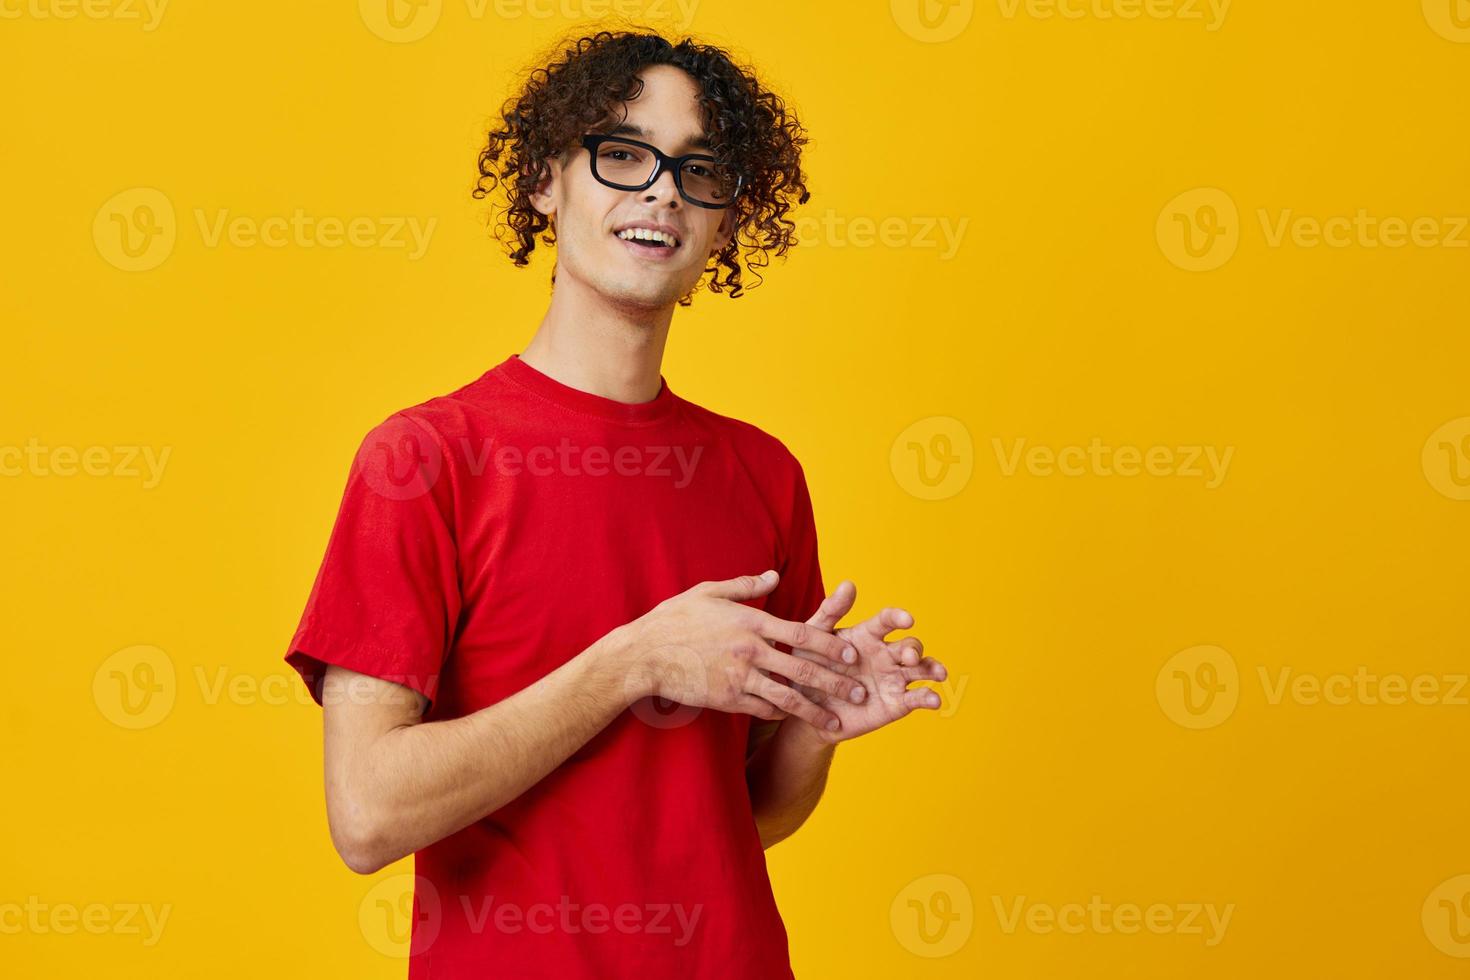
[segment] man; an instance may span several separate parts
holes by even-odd
[[[481,185],[502,186],[516,261],[523,265],[540,231],[553,233],[558,257],[550,307],[528,346],[462,388],[391,415],[364,439],[304,615],[286,656],[323,706],[327,805],[332,842],[352,870],[368,875],[412,853],[417,865],[409,977],[791,977],[786,934],[772,895],[762,849],[791,834],[816,806],[836,744],[940,701],[936,692],[907,684],[946,676],[916,638],[885,639],[914,621],[900,608],[834,632],[856,597],[848,581],[824,599],[811,504],[800,464],[775,437],[675,396],[659,371],[673,311],[712,270],[711,289],[740,293],[737,230],[763,254],[790,244],[783,216],[793,195],[804,201],[795,120],[721,51],[642,33],[603,33],[584,39],[508,104],[480,159]]]

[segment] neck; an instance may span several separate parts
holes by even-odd
[[[531,341],[519,356],[529,366],[570,387],[629,404],[651,401],[659,394],[662,358],[673,313],[673,306],[657,309],[621,308],[608,304],[604,298],[569,277],[559,277],[548,310]]]

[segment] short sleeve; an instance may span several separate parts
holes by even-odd
[[[788,621],[805,622],[815,614],[826,596],[819,560],[817,535],[812,503],[802,467],[792,455],[788,483],[784,495],[789,502],[784,539],[784,559],[778,569],[781,578],[764,609],[771,614]]]
[[[409,687],[433,701],[461,608],[453,518],[452,482],[438,434],[429,425],[400,412],[371,429],[357,451],[324,556],[285,659],[299,673],[318,705],[327,664],[333,664]]]

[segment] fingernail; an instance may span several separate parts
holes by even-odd
[[[842,656],[844,662],[851,664],[855,663],[856,657],[856,653],[853,647],[849,646],[844,648]]]
[[[853,702],[857,702],[861,701],[865,693],[864,687],[856,686],[851,690],[850,698]]]
[[[835,718],[828,722],[827,727],[828,730],[834,732],[838,730],[839,726],[839,721]]]

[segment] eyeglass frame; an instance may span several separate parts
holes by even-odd
[[[744,177],[740,173],[735,174],[735,188],[728,203],[722,204],[712,204],[694,199],[684,190],[682,168],[685,163],[691,160],[701,160],[717,163],[713,156],[703,153],[692,153],[679,156],[670,156],[651,144],[619,135],[589,133],[582,136],[581,145],[589,151],[589,166],[595,179],[604,185],[615,189],[634,192],[644,190],[652,186],[667,169],[672,171],[676,188],[683,199],[689,203],[706,209],[721,210],[729,208],[737,201],[744,186]],[[599,174],[596,163],[597,148],[609,141],[629,144],[648,150],[655,158],[655,167],[650,177],[644,183],[634,186],[612,182]]]

